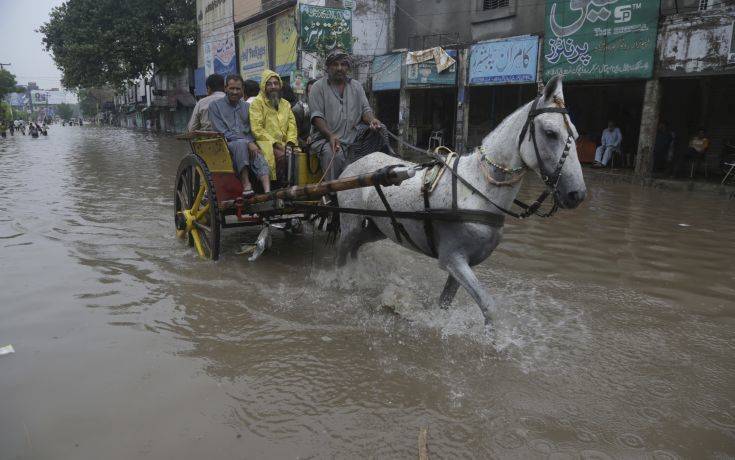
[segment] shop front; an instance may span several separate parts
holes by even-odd
[[[468,75],[469,97],[468,137],[467,142],[469,149],[480,144],[483,138],[510,114],[535,97],[537,93],[538,36],[520,36],[511,38],[477,43],[471,47]]]
[[[453,148],[455,137],[457,98],[457,60],[458,54],[456,50],[446,50],[447,55],[455,61],[445,69],[441,69],[437,61],[433,58],[413,64],[406,65],[406,77],[405,81],[406,93],[410,109],[405,139],[411,144],[423,149],[436,147],[442,145]]]
[[[659,14],[659,1],[621,0],[613,5],[597,6],[592,4],[585,10],[574,9],[567,1],[547,0],[546,31],[542,61],[544,82],[557,75],[564,76],[564,96],[571,118],[581,135],[576,145],[581,162],[589,163],[595,160],[595,147],[599,145],[601,136],[609,121],[613,121],[622,133],[622,144],[611,165],[633,168],[636,164],[635,158],[638,153],[641,130],[647,125],[643,115],[646,105],[651,103],[647,98],[647,83],[653,75],[653,64]]]
[[[400,92],[402,77],[402,65],[404,57],[404,53],[394,53],[381,56],[376,56],[373,60],[371,69],[372,79],[372,91],[374,104],[373,109],[377,118],[381,120],[392,133],[397,133],[399,128]]]
[[[701,175],[716,177],[722,174],[723,163],[735,160],[735,31],[733,27],[735,20],[735,7],[723,7],[718,9],[671,15],[662,20],[658,48],[659,65],[657,73],[660,80],[661,90],[660,120],[665,123],[665,129],[673,134],[674,144],[668,153],[660,148],[653,152],[653,172],[667,172],[681,175]],[[684,163],[689,141],[703,128],[709,141],[709,147],[702,161],[694,165]]]

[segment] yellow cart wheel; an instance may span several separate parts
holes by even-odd
[[[175,210],[174,217],[177,237],[186,241],[190,246],[194,246],[201,257],[210,260],[217,260],[220,252],[220,215],[215,190],[209,170],[201,158],[193,154],[189,154],[180,162],[176,177],[174,198]]]

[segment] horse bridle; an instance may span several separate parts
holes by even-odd
[[[547,213],[538,215],[542,217],[549,217],[555,213],[558,209],[558,201],[556,193],[561,176],[563,166],[569,154],[572,145],[574,141],[574,135],[565,115],[569,114],[568,110],[564,107],[563,101],[555,97],[554,98],[555,107],[537,108],[543,96],[539,96],[534,101],[530,110],[525,124],[519,136],[518,144],[519,150],[527,134],[526,133],[530,131],[529,137],[533,144],[534,150],[542,180],[547,187],[536,200],[530,206],[517,200],[513,201],[518,205],[524,209],[523,216],[527,217],[536,212],[544,201],[551,195],[554,202],[552,209]],[[540,152],[537,143],[534,117],[545,113],[557,113],[562,114],[568,135],[564,149],[559,159],[555,169],[549,174],[541,158]]]

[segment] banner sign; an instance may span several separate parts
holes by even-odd
[[[352,52],[352,9],[345,9],[331,8],[302,4],[300,4],[300,22],[301,26],[300,35],[303,51],[314,52],[325,52],[337,47]]]
[[[638,78],[644,79],[652,77],[654,53],[656,42],[660,0],[547,0],[546,7],[544,57],[544,76],[546,80],[556,75],[564,75],[567,80],[584,80]]]
[[[298,33],[296,29],[294,9],[289,11],[279,16],[275,20],[275,71],[282,76],[287,76],[296,69]]]
[[[469,85],[485,85],[515,83],[532,83],[537,80],[538,36],[522,36],[507,39],[497,40],[476,44],[471,47],[469,78]]]
[[[372,91],[399,90],[401,85],[401,74],[403,58],[403,53],[396,53],[374,57],[372,65]]]
[[[31,93],[31,99],[32,103],[36,104],[41,103],[48,103],[49,95],[48,91],[44,90],[32,90]]]
[[[231,26],[226,26],[222,28],[213,30],[204,40],[203,48],[204,50],[204,61],[205,75],[208,76],[214,73],[225,76],[229,74],[236,73],[237,69],[234,35]]]
[[[407,86],[452,86],[457,84],[457,64],[456,62],[447,69],[439,73],[437,70],[437,63],[433,58],[419,63],[407,66],[407,75],[406,82]],[[447,54],[456,61],[458,54],[456,50],[445,50]]]
[[[244,80],[252,79],[259,82],[263,71],[268,67],[268,48],[267,25],[266,20],[261,22],[247,26],[239,30],[238,35],[240,54],[240,74]]]

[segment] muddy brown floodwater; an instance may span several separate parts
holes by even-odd
[[[735,446],[735,199],[588,181],[589,199],[576,211],[559,213],[554,219],[510,223],[498,252],[476,270],[495,295],[501,311],[493,337],[484,335],[480,311],[463,291],[447,312],[434,304],[445,278],[433,261],[384,242],[361,249],[361,262],[336,273],[332,268],[333,251],[320,235],[276,235],[273,249],[254,264],[235,254],[241,242],[254,239],[258,230],[226,231],[220,262],[204,262],[174,237],[171,199],[176,166],[188,146],[172,138],[119,129],[53,126],[48,137],[17,136],[0,141],[0,346],[12,343],[17,353],[0,357],[0,459],[261,458],[416,458],[419,429],[426,425],[431,458],[595,458],[733,458]]]

